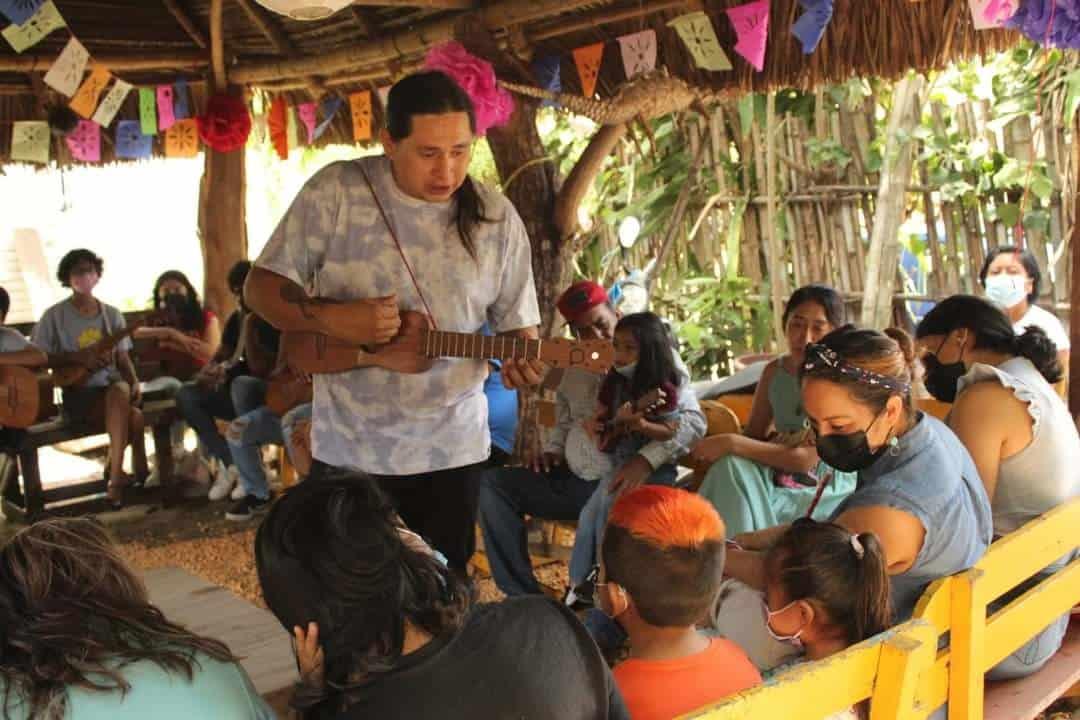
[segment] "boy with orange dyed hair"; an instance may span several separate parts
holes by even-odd
[[[716,600],[723,570],[725,529],[721,518],[710,503],[695,494],[663,486],[645,486],[624,494],[613,506],[602,545],[598,598],[602,610],[617,621],[630,636],[631,656],[615,668],[614,675],[633,720],[666,720],[689,712],[760,683],[761,676],[742,649],[728,639],[708,637],[697,629]]]

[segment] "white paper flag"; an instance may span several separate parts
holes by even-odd
[[[115,83],[101,102],[92,118],[93,121],[104,127],[109,127],[129,92],[133,89],[132,85],[120,79],[116,79]]]
[[[69,98],[75,93],[81,83],[89,58],[89,53],[73,35],[62,52],[44,77],[44,82],[65,96]]]

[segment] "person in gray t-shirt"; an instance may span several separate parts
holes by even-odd
[[[10,297],[5,289],[0,286],[0,367],[7,366],[15,366],[31,368],[47,364],[47,355],[40,350],[32,346],[26,338],[17,330],[3,326],[6,320],[10,304]],[[14,447],[18,441],[20,431],[0,426],[0,448],[10,449]]]
[[[142,414],[137,407],[141,400],[139,383],[130,355],[131,341],[125,337],[111,352],[102,352],[95,347],[98,342],[126,327],[123,315],[114,307],[104,304],[92,295],[103,271],[103,260],[90,250],[76,249],[66,254],[59,264],[57,276],[63,286],[72,289],[72,295],[46,310],[34,328],[32,342],[47,354],[50,368],[83,367],[90,373],[84,381],[63,389],[63,412],[68,421],[95,427],[104,426],[110,438],[108,488],[109,501],[116,506],[122,504],[122,489],[133,480],[122,472],[123,451],[131,442],[136,482],[142,482],[149,475],[143,434],[144,426]]]

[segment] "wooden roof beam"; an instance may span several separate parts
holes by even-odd
[[[173,16],[188,35],[200,48],[206,49],[209,45],[206,35],[195,23],[185,9],[179,5],[178,0],[163,0],[163,3],[169,12]]]
[[[273,46],[276,52],[289,58],[298,58],[298,52],[296,47],[277,21],[251,0],[235,0],[253,24]],[[318,99],[327,92],[324,82],[319,78],[313,75],[305,76],[303,85],[309,88],[314,99]]]
[[[347,8],[353,23],[365,38],[375,37],[379,29],[378,24],[368,11],[364,10],[354,3]]]
[[[407,7],[426,9],[456,10],[471,9],[475,7],[475,0],[354,0],[354,5],[364,6]]]
[[[207,66],[209,62],[205,53],[194,51],[181,51],[165,53],[145,53],[138,55],[120,55],[94,54],[93,58],[94,62],[115,71],[156,70],[180,68],[197,68]],[[56,60],[56,54],[40,55],[25,54],[21,55],[0,55],[0,72],[22,72],[47,71]]]
[[[526,39],[530,44],[607,24],[623,21],[653,14],[664,10],[676,8],[685,8],[687,13],[704,9],[703,3],[684,0],[655,0],[641,6],[617,10],[605,9],[584,15],[579,19],[563,24],[540,29],[534,32],[526,32]]]
[[[330,75],[343,70],[374,65],[393,59],[398,59],[423,52],[435,45],[453,39],[459,23],[468,22],[489,29],[499,29],[557,15],[585,6],[597,5],[597,0],[532,0],[526,3],[519,0],[500,0],[482,8],[431,21],[379,38],[373,38],[371,42],[352,46],[318,56],[307,56],[294,60],[267,61],[237,66],[231,69],[230,76],[238,83],[254,83],[315,74]]]

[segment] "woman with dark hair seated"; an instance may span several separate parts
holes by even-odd
[[[360,475],[338,473],[316,482],[306,482],[290,489],[271,509],[256,537],[256,562],[265,602],[287,630],[296,636],[302,683],[292,702],[308,718],[503,718],[585,720],[628,717],[608,669],[587,632],[570,610],[549,598],[534,596],[515,598],[500,603],[472,606],[468,590],[424,542],[403,526],[389,500],[372,481]]]
[[[227,647],[218,641],[196,635],[168,620],[149,602],[145,586],[123,561],[101,525],[92,520],[60,518],[42,521],[16,534],[0,552],[0,717],[5,720],[44,719],[108,720],[213,718],[223,720],[263,720],[275,716],[259,696]]]
[[[1057,350],[1042,328],[1032,324],[1018,336],[1006,314],[984,299],[959,294],[942,301],[920,322],[916,334],[923,356],[926,389],[941,402],[954,403],[946,421],[972,455],[992,505],[994,538],[1000,538],[1080,494],[1080,439],[1066,405],[1051,385],[1062,377]],[[1037,671],[1061,645],[1070,617],[1066,614],[989,672],[991,678],[1002,679],[1023,676]],[[1065,566],[1071,556],[1066,556],[1011,592],[1002,602],[1020,595],[1038,581]]]

